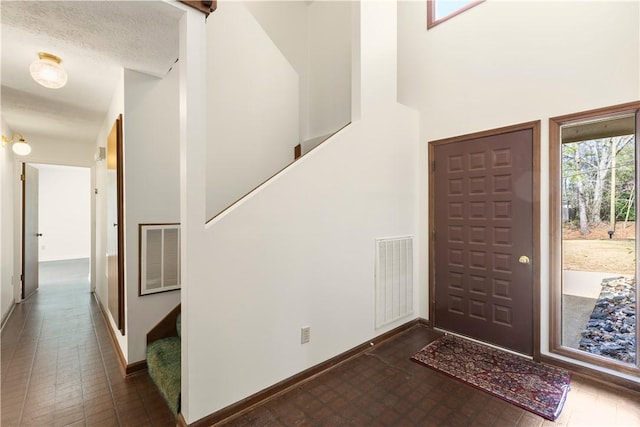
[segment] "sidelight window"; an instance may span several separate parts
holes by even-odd
[[[569,357],[624,372],[638,372],[637,288],[637,269],[638,237],[640,229],[636,228],[638,184],[638,112],[640,104],[636,103],[606,109],[551,119],[550,124],[551,208],[551,283],[552,287],[551,350]]]

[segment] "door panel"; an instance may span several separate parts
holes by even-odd
[[[108,308],[117,327],[124,336],[125,315],[124,310],[124,247],[123,190],[122,123],[122,114],[116,120],[108,136],[107,143],[107,265],[108,291]]]
[[[434,145],[435,170],[434,174],[435,236],[435,326],[526,354],[533,353],[533,248],[533,129],[526,129],[495,135]]]
[[[22,184],[23,188],[23,208],[22,265],[23,278],[22,285],[22,298],[24,299],[28,297],[38,289],[39,275],[38,276],[39,262],[38,242],[39,236],[38,202],[39,184],[39,178],[38,169],[32,166],[23,163],[22,174],[23,180]]]

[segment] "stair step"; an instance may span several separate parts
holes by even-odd
[[[181,339],[176,336],[158,340],[151,343],[147,346],[147,365],[149,374],[164,397],[173,413],[177,415],[180,410],[181,376]]]

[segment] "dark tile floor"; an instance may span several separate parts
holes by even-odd
[[[99,308],[89,291],[86,266],[69,271],[68,266],[53,263],[43,266],[41,291],[17,307],[1,332],[1,426],[174,426],[175,420],[146,373],[125,379],[120,375],[117,359]],[[227,422],[228,426],[579,426],[640,426],[640,393],[607,386],[575,375],[564,410],[555,424],[408,360],[412,355],[439,335],[426,327],[416,326],[403,334]]]
[[[410,357],[439,335],[426,327],[416,326],[403,334],[358,356],[296,388],[226,423],[227,426],[461,426],[623,426],[627,427],[640,426],[640,393],[607,386],[576,376],[572,380],[572,387],[561,415],[555,422],[551,422],[411,361]]]
[[[146,372],[126,379],[121,376],[116,355],[100,310],[89,289],[87,260],[41,263],[39,291],[16,308],[2,330],[0,346],[1,368],[1,427],[18,426],[176,426],[175,419]]]

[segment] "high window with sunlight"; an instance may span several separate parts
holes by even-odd
[[[427,28],[429,29],[483,2],[485,0],[427,0]]]

